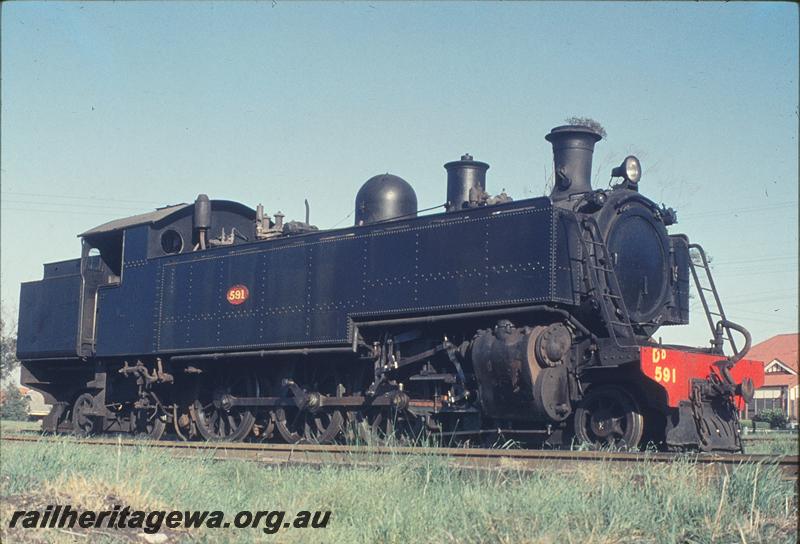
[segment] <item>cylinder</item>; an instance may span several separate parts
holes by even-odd
[[[470,154],[466,154],[458,161],[448,162],[443,166],[447,171],[447,212],[455,211],[470,207],[470,190],[475,188],[482,194],[486,189],[486,172],[490,166],[486,163],[474,160]]]
[[[193,225],[195,230],[208,230],[211,226],[211,204],[208,196],[204,194],[199,194],[194,204]]]
[[[592,190],[591,181],[592,157],[595,143],[603,137],[589,127],[574,125],[566,125],[554,128],[544,138],[552,144],[555,170],[555,182],[551,195],[552,201],[564,200],[575,194],[588,192]]]
[[[508,319],[501,319],[493,329],[480,330],[471,343],[468,352],[477,379],[483,411],[491,417],[514,419],[534,419],[554,421],[564,421],[571,412],[566,373],[572,339],[567,328],[560,323],[530,327],[515,327]]]

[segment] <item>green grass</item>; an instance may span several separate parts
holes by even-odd
[[[793,482],[784,481],[773,466],[742,465],[722,478],[711,478],[685,459],[670,465],[645,464],[631,469],[608,471],[593,465],[570,473],[537,472],[531,475],[510,470],[488,473],[461,472],[448,467],[439,459],[423,457],[397,457],[384,468],[304,467],[268,467],[240,461],[216,462],[206,459],[173,459],[167,452],[145,449],[114,449],[76,445],[66,440],[54,443],[30,444],[3,444],[0,450],[0,541],[87,542],[85,535],[76,536],[53,530],[21,531],[7,529],[10,511],[61,502],[84,507],[107,508],[117,503],[139,508],[222,510],[230,517],[240,510],[332,510],[331,521],[327,529],[285,529],[270,537],[257,529],[199,530],[169,533],[169,541],[230,542],[381,542],[414,543],[482,542],[607,543],[628,542],[657,543],[687,542],[797,542],[797,502]],[[112,542],[122,534],[93,533],[91,543]]]
[[[755,433],[749,433],[744,435],[744,442],[745,452],[749,454],[796,455],[800,455],[800,436],[797,431],[773,431],[759,432]]]
[[[5,433],[16,433],[24,431],[41,431],[41,421],[22,421],[0,420],[0,434]]]

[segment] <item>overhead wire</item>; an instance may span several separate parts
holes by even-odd
[[[13,200],[9,201],[4,200],[2,204],[23,205],[30,205],[35,209],[41,206],[60,206],[69,207],[73,209],[78,208],[85,208],[127,210],[141,210],[145,209],[143,206],[137,207],[112,205],[92,204],[83,203],[79,204],[69,203],[47,202]]]
[[[798,208],[798,200],[779,203],[762,206],[750,206],[739,208],[733,208],[721,209],[716,211],[692,212],[678,215],[679,220],[684,219],[691,219],[722,216],[771,210],[787,208]]]
[[[52,210],[33,208],[35,209],[27,208],[15,208],[11,207],[9,208],[3,207],[2,212],[15,212],[36,213],[55,214],[78,215],[82,216],[87,215],[110,217],[119,215],[111,212],[107,213],[103,213],[99,211],[85,211],[64,209],[56,210]]]
[[[156,204],[159,202],[155,200],[123,199],[105,196],[101,197],[94,195],[59,194],[36,193],[28,192],[4,191],[0,193],[0,197],[8,195],[9,196],[16,196],[39,197],[52,199],[53,198],[58,198],[78,200],[94,200],[104,202],[139,203],[146,204]]]

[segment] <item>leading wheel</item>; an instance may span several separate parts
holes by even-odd
[[[642,438],[644,427],[644,419],[638,404],[631,394],[621,387],[611,386],[600,386],[589,391],[582,401],[574,416],[574,429],[576,438],[582,443],[594,447],[637,448]]]
[[[209,441],[241,441],[249,434],[255,422],[255,416],[252,410],[246,407],[232,406],[231,401],[233,397],[259,397],[259,387],[257,379],[251,374],[233,371],[227,372],[219,371],[203,375],[198,397],[193,406],[194,417],[197,424],[197,428],[202,437]]]

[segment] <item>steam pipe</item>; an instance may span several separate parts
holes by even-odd
[[[201,250],[206,250],[206,244],[207,232],[211,225],[211,202],[206,194],[199,194],[194,204],[193,221],[193,227],[198,236],[198,240]]]

